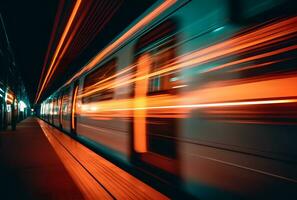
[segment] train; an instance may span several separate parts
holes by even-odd
[[[297,89],[297,50],[297,25],[296,6],[293,1],[272,0],[254,1],[210,0],[206,1],[192,0],[166,0],[156,2],[152,6],[95,56],[77,73],[66,83],[41,103],[40,117],[47,122],[80,140],[86,141],[108,151],[110,156],[130,165],[137,165],[148,169],[152,175],[167,174],[164,179],[177,178],[178,182],[177,187],[196,198],[203,199],[297,199],[297,173],[296,169],[297,157]]]

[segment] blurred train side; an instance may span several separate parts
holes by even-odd
[[[293,14],[283,18],[250,25],[230,22],[231,11],[229,1],[193,1],[179,1],[147,25],[136,35],[130,38],[94,68],[69,84],[61,88],[41,104],[41,117],[55,126],[82,139],[95,143],[100,147],[108,149],[111,154],[126,163],[135,162],[150,166],[179,178],[181,188],[196,197],[203,198],[259,197],[278,199],[287,194],[287,198],[295,199],[297,178],[296,166],[297,138],[296,115],[297,117],[296,62],[297,19]],[[237,1],[246,6],[242,11],[250,9],[269,11],[269,5],[277,4],[282,5],[282,1],[269,1],[257,2]]]

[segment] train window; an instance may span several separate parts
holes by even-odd
[[[175,51],[176,52],[175,48],[171,46],[175,43],[175,39],[170,39],[172,40],[168,41],[161,46],[156,51],[153,55],[154,56],[153,60],[153,64],[151,70],[151,72],[155,72],[167,67],[170,63],[174,62],[174,58],[176,57]],[[165,91],[168,91],[174,88],[174,82],[170,80],[177,75],[173,74],[170,74],[164,73],[159,75],[151,77],[149,80],[149,85],[148,94],[153,93]]]
[[[53,104],[54,106],[53,111],[53,115],[57,115],[58,113],[58,100],[55,96],[53,101],[54,103]]]
[[[176,55],[176,49],[177,37],[176,33],[177,27],[176,21],[172,19],[168,19],[152,30],[139,39],[138,43],[136,45],[136,53],[138,57],[139,57],[145,53],[149,55],[152,62],[149,73],[153,73],[162,70],[175,61]],[[149,78],[148,87],[148,95],[152,95],[160,93],[165,93],[172,92],[177,83],[174,81],[177,73],[162,73],[155,76]]]
[[[63,93],[62,102],[62,107],[61,109],[62,113],[60,114],[65,115],[66,115],[68,111],[69,96],[70,90],[69,88],[66,88]]]
[[[114,80],[114,78],[109,78],[111,77],[115,74],[117,60],[114,58],[103,65],[88,75],[86,77],[84,81],[83,95],[82,102],[84,103],[88,103],[112,99],[114,94],[114,89],[110,87],[110,86]]]
[[[58,94],[58,107],[57,105],[58,109],[59,123],[61,126],[62,122],[62,112],[63,98],[63,94],[64,93],[60,92]]]

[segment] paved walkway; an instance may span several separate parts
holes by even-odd
[[[8,131],[0,132],[0,189],[1,199],[83,199],[83,196],[75,184],[45,136],[36,119],[34,118],[29,118],[18,124],[16,131]]]

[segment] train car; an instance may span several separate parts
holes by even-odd
[[[204,1],[182,1],[169,0],[159,1],[130,26],[87,64],[81,72],[41,104],[41,115],[43,119],[84,141],[88,141],[109,152],[113,156],[125,163],[132,163],[153,172],[159,171],[169,175],[161,178],[168,179],[175,177],[179,188],[200,199],[227,198],[268,198],[272,199],[287,198],[296,198],[297,181],[296,166],[297,159],[296,132],[297,100],[296,55],[297,27],[296,6],[290,1],[247,1],[243,0],[235,1],[214,0]]]

